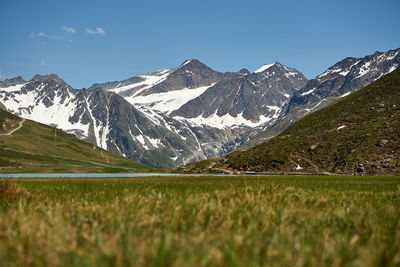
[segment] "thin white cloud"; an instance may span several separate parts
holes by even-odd
[[[88,28],[86,29],[87,33],[92,34],[98,34],[104,36],[106,35],[106,32],[100,27],[96,27],[96,30],[93,30]]]
[[[41,59],[40,66],[43,67],[46,65],[46,64],[43,59]]]
[[[67,32],[68,33],[75,34],[77,31],[72,27],[65,26],[61,26],[61,29]]]
[[[48,34],[44,32],[40,32],[36,33],[35,32],[31,32],[30,37],[33,38],[43,39],[54,40],[59,40],[63,39],[63,37],[55,36]],[[42,42],[43,46],[44,45],[48,44],[46,42]]]
[[[36,33],[32,32],[30,35],[30,37],[39,37],[50,38],[50,35],[47,34],[43,32]]]
[[[48,34],[41,32],[40,32],[36,35],[40,37],[44,37],[48,38],[50,36]]]

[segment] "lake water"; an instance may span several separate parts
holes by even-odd
[[[169,176],[210,176],[206,174],[181,174],[159,173],[22,173],[20,174],[0,174],[0,177],[7,178],[52,178],[56,177],[63,178],[100,178],[109,177],[122,178],[126,177],[127,178],[134,177]],[[228,175],[222,175],[225,176],[230,176]]]

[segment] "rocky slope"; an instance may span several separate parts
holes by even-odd
[[[300,90],[296,91],[282,109],[280,116],[276,119],[259,126],[252,130],[248,135],[253,137],[249,140],[241,140],[245,147],[250,147],[268,139],[278,134],[295,122],[306,115],[320,109],[353,92],[369,84],[388,73],[394,71],[400,64],[400,48],[395,50],[390,50],[386,52],[375,52],[374,54],[361,58],[348,57],[340,61],[329,68],[323,73],[308,82],[306,86]]]
[[[277,63],[266,66],[253,73],[244,69],[238,72],[219,73],[213,70],[197,60],[188,60],[178,67],[150,73],[119,82],[111,82],[103,84],[96,84],[89,88],[88,92],[101,90],[120,95],[126,101],[123,105],[127,108],[129,102],[137,114],[141,114],[152,122],[144,122],[145,118],[138,122],[127,116],[125,111],[116,112],[114,117],[120,118],[111,122],[110,127],[111,131],[107,135],[114,145],[106,147],[111,151],[123,153],[127,157],[163,166],[181,165],[196,160],[196,161],[219,156],[236,147],[235,143],[239,136],[246,133],[255,126],[277,116],[280,108],[288,99],[293,91],[299,89],[305,85],[307,80],[300,72]],[[132,136],[125,134],[130,132],[129,124],[135,125],[132,129],[141,128],[139,134],[134,136],[142,136],[146,139],[157,140],[156,146],[147,143],[139,138],[132,143]],[[196,104],[200,99],[211,100],[216,104],[206,110],[207,103],[201,107]],[[149,127],[158,129],[149,131]],[[153,126],[142,127],[153,123]]]
[[[400,67],[369,85],[341,99],[333,104],[307,116],[292,125],[276,137],[244,151],[237,151],[218,159],[195,163],[179,169],[183,172],[255,172],[278,173],[321,173],[346,174],[400,174]]]
[[[141,112],[119,95],[99,88],[77,90],[72,88],[62,80],[55,75],[41,76],[37,75],[31,81],[25,81],[20,78],[9,80],[0,84],[0,100],[8,110],[17,115],[56,127],[64,130],[109,151],[123,155],[132,159],[161,166],[172,166],[176,162],[182,164],[195,160],[199,160],[217,155],[215,144],[208,144],[209,138],[215,142],[225,143],[238,134],[233,130],[222,131],[208,127],[193,127],[184,122],[177,121],[160,112],[146,109]]]
[[[252,73],[245,69],[235,72],[221,73],[214,71],[197,60],[187,60],[179,67],[171,69],[166,69],[140,76],[135,79],[96,85],[91,88],[101,88],[117,93],[148,116],[155,114],[168,116],[171,123],[178,124],[183,124],[191,128],[199,140],[198,149],[206,153],[195,152],[196,160],[222,155],[236,148],[242,136],[254,127],[278,117],[282,107],[289,99],[293,92],[305,86],[307,79],[298,71],[278,63],[264,66]],[[181,164],[195,159],[194,157],[185,157],[182,161],[178,160],[175,164]],[[204,129],[208,134],[204,135]]]
[[[257,124],[269,121],[279,115],[280,110],[283,105],[288,102],[293,92],[302,88],[306,85],[307,81],[303,74],[294,69],[285,66],[279,63],[275,63],[270,65],[266,65],[254,72],[250,73],[243,71],[236,77],[222,81],[207,89],[203,94],[181,106],[178,110],[172,112],[171,116],[180,116],[194,122],[203,122],[207,123],[211,117],[215,119],[215,126],[220,125],[226,125],[227,117],[234,121],[240,119],[249,121]]]

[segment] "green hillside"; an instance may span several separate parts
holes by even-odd
[[[0,173],[33,172],[124,172],[145,171],[157,168],[150,165],[142,164],[108,152],[98,147],[78,139],[74,136],[53,127],[28,120],[23,119],[8,112],[0,109]]]
[[[279,135],[261,144],[244,151],[237,151],[218,159],[192,164],[178,170],[185,172],[255,172],[278,173],[321,173],[325,172],[340,174],[400,174],[400,67],[398,69],[374,82],[327,107],[309,115],[294,124]]]

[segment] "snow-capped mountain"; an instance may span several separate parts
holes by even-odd
[[[178,67],[149,73],[122,81],[95,84],[88,89],[76,90],[55,75],[35,76],[31,81],[25,81],[20,77],[0,83],[0,101],[8,110],[20,116],[57,127],[110,151],[142,162],[156,164],[160,166],[172,166],[222,155],[228,150],[226,144],[235,143],[237,138],[254,127],[277,115],[280,108],[286,102],[293,91],[302,87],[306,82],[304,76],[297,71],[276,63],[262,70],[251,73],[244,69],[238,72],[221,73],[213,70],[197,60],[187,60]],[[203,101],[203,105],[195,104]],[[266,101],[260,101],[263,96]]]
[[[14,114],[60,128],[105,149],[145,163],[150,163],[165,167],[181,165],[197,160],[220,156],[247,142],[251,144],[259,142],[278,133],[296,120],[336,99],[362,87],[399,66],[399,49],[383,53],[379,52],[361,59],[347,58],[337,63],[315,79],[309,81],[298,71],[278,63],[265,65],[253,72],[243,69],[237,72],[222,73],[213,70],[197,60],[187,60],[178,67],[160,70],[124,80],[93,85],[88,89],[74,89],[54,74],[42,76],[37,75],[27,82],[20,77],[0,82],[0,103]]]
[[[270,138],[279,133],[296,121],[308,114],[324,107],[336,100],[349,94],[373,82],[382,76],[395,70],[400,64],[400,48],[395,50],[390,50],[386,52],[375,52],[374,54],[361,58],[348,57],[342,60],[330,67],[324,72],[308,82],[306,86],[300,90],[294,92],[290,100],[282,107],[282,111],[280,115],[277,119],[254,128],[248,135],[251,136],[250,140],[242,140],[242,143],[247,143],[246,146],[251,146]]]
[[[213,156],[220,156],[236,147],[237,139],[254,127],[278,117],[284,104],[288,102],[292,93],[306,85],[307,79],[299,72],[293,68],[289,68],[277,62],[272,64],[263,66],[251,74],[246,68],[236,72],[221,73],[213,70],[197,60],[187,60],[177,68],[161,70],[120,82],[115,82],[95,85],[90,88],[101,88],[117,93],[125,98],[130,103],[150,117],[154,114],[162,114],[177,122],[182,123],[195,129],[207,128],[212,132],[216,131],[226,133],[229,138],[225,138],[225,143],[217,142],[211,138],[203,138],[206,145],[213,144]],[[237,134],[231,137],[232,131]]]
[[[130,104],[140,107],[159,111],[168,115],[173,111],[190,100],[202,94],[208,88],[219,81],[231,75],[229,73],[223,74],[213,70],[197,60],[187,60],[180,66],[176,68],[162,70],[146,74],[120,82],[116,82],[101,84],[96,84],[88,89],[101,88],[118,94],[125,98]]]
[[[303,74],[294,69],[285,66],[279,63],[275,63],[270,65],[265,65],[253,73],[249,73],[245,71],[240,72],[235,77],[224,80],[206,89],[202,94],[183,105],[177,110],[171,113],[172,116],[176,116],[181,119],[185,119],[194,124],[203,124],[218,128],[231,127],[238,125],[245,125],[249,127],[253,127],[269,121],[278,116],[283,105],[288,102],[292,93],[304,87],[307,81]]]
[[[86,90],[73,90],[70,86],[60,79],[55,74],[44,76],[37,75],[29,81],[25,81],[19,77],[0,83],[0,94],[1,102],[5,105],[8,110],[17,115],[46,124],[56,126],[76,135],[81,138],[89,137],[89,123],[91,119],[91,113],[87,113],[86,107],[90,100],[87,99]],[[99,139],[97,144],[100,146],[101,140]],[[99,127],[104,128],[101,124]]]
[[[98,88],[77,90],[72,88],[55,75],[40,76],[36,75],[31,81],[25,81],[20,77],[0,83],[0,100],[8,110],[23,117],[60,128],[96,145],[108,150],[142,162],[150,163],[162,166],[172,166],[176,164],[183,164],[195,160],[200,160],[219,155],[219,146],[235,138],[239,133],[235,130],[223,131],[206,127],[193,127],[184,122],[177,121],[157,111],[145,109],[143,113],[117,94]]]
[[[382,76],[395,70],[400,64],[400,49],[395,50],[390,50],[386,52],[376,52],[363,58],[358,58],[348,57],[340,61],[326,70],[325,72],[308,82],[306,87],[294,94],[287,108],[286,113],[287,113],[299,106],[310,104],[318,103],[324,99],[331,97],[342,97],[376,80]],[[312,106],[313,110],[314,109],[319,107]]]

